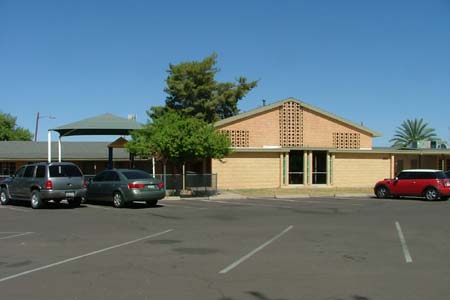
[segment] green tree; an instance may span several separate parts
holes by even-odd
[[[27,129],[22,128],[17,126],[16,123],[17,118],[11,115],[6,113],[0,112],[0,141],[31,141],[33,136],[31,132]]]
[[[166,112],[174,109],[184,115],[191,116],[203,120],[208,123],[212,123],[221,119],[235,115],[239,113],[237,105],[240,100],[252,89],[257,86],[257,81],[248,82],[246,78],[241,76],[236,81],[236,83],[228,82],[217,82],[214,77],[220,70],[216,67],[217,61],[217,54],[214,53],[201,61],[183,62],[176,65],[170,64],[166,81],[167,87],[163,90],[168,94],[165,107],[152,107],[149,112],[150,117],[154,119],[159,117]]]
[[[211,158],[220,159],[230,154],[230,141],[226,135],[218,131],[211,125],[201,120],[191,117],[187,117],[173,111],[169,111],[160,117],[155,119],[153,123],[146,124],[143,129],[138,130],[131,132],[132,140],[125,145],[129,152],[139,155],[150,155],[160,160],[165,164],[169,161],[180,164],[183,164],[190,160]]]
[[[396,130],[394,137],[389,141],[393,143],[392,147],[406,147],[412,143],[412,142],[416,142],[422,140],[428,140],[436,137],[435,130],[436,129],[428,127],[428,123],[425,123],[422,118],[418,119],[417,118],[413,120],[408,119],[403,122]]]

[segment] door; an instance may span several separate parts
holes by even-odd
[[[304,184],[304,151],[300,151],[294,150],[289,152],[289,175],[288,173],[289,184]]]
[[[312,180],[312,184],[327,184],[327,152],[323,151],[314,151],[313,154],[313,161]]]
[[[25,172],[25,166],[19,168],[14,175],[13,179],[12,180],[9,185],[9,191],[12,198],[18,198],[20,194],[20,193],[19,189],[22,184],[24,172]]]
[[[112,202],[114,190],[115,191],[117,191],[120,185],[120,179],[116,171],[107,171],[104,173],[106,173],[100,189],[100,194],[101,200],[109,201],[110,199]]]

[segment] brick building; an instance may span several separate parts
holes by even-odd
[[[448,169],[450,162],[450,151],[446,149],[428,149],[399,150],[391,148],[377,149],[372,148],[372,139],[381,135],[370,129],[295,99],[289,98],[215,123],[216,128],[224,132],[231,138],[233,153],[225,159],[212,161],[212,173],[218,173],[218,189],[239,188],[273,188],[293,186],[311,186],[316,185],[340,187],[369,187],[382,178],[393,177],[400,169],[414,167]],[[414,166],[413,161],[421,163]]]

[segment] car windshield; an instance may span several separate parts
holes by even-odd
[[[444,172],[436,172],[436,178],[439,179],[443,179],[448,178]]]
[[[145,172],[141,171],[131,170],[133,171],[122,171],[122,173],[126,178],[130,180],[139,179],[152,179],[153,177],[149,174]]]
[[[80,171],[76,166],[70,165],[51,165],[49,168],[50,173],[50,177],[82,177],[82,173]]]

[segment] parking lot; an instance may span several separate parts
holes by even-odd
[[[161,201],[157,207],[147,207],[139,202],[126,209],[116,209],[108,205],[88,204],[74,209],[63,203],[40,210],[34,210],[25,205],[0,206],[0,299],[152,299],[283,300],[299,299],[350,300],[379,299],[448,299],[450,271],[450,201],[427,202],[419,199],[328,198],[280,199],[261,198],[241,200],[209,200],[195,199],[171,201]]]

